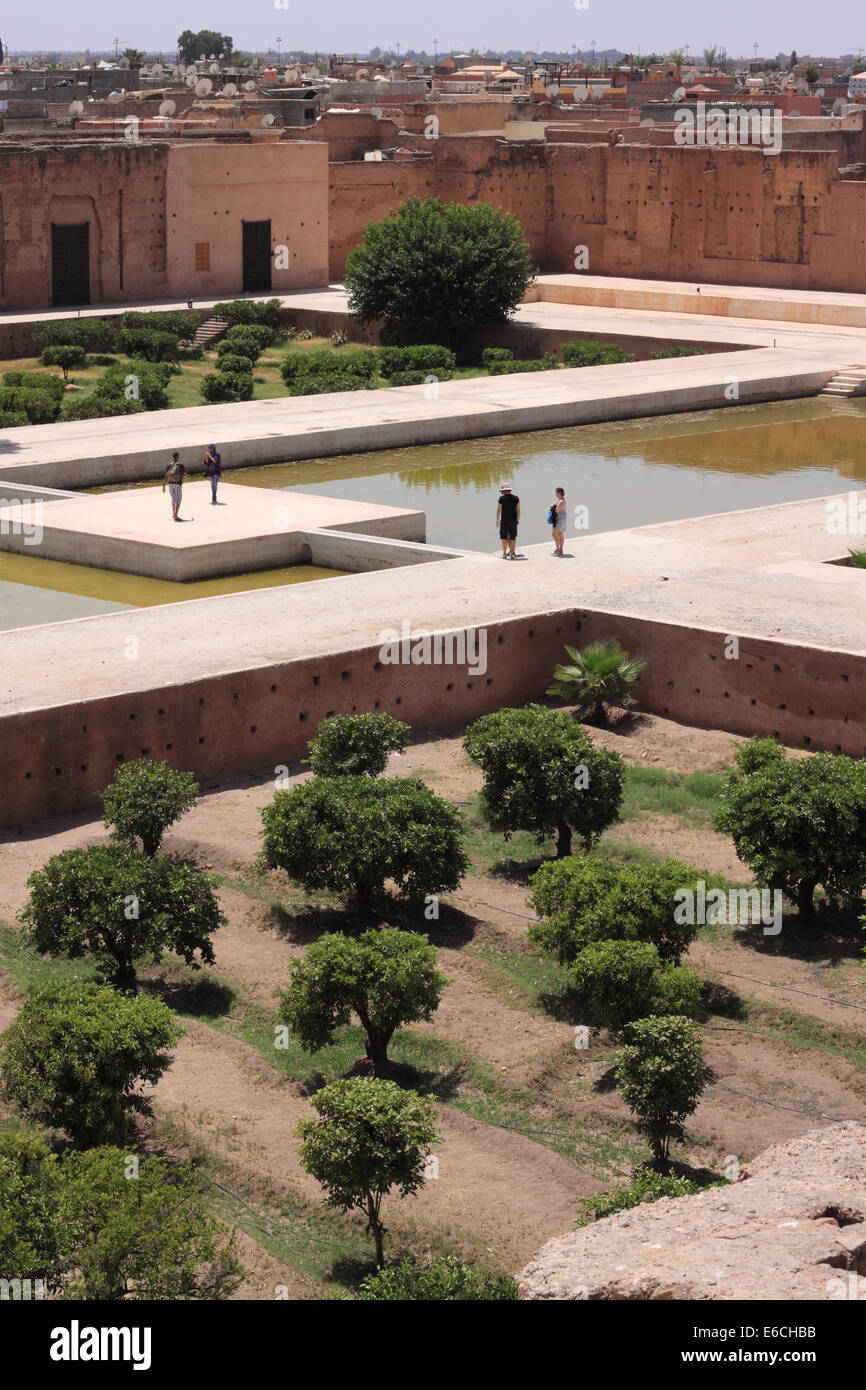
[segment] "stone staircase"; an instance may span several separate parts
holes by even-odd
[[[820,396],[841,399],[857,396],[866,395],[866,366],[854,365],[843,369],[836,373],[819,394]]]
[[[212,346],[224,335],[228,328],[228,319],[214,316],[203,322],[196,331],[193,343],[206,349]]]

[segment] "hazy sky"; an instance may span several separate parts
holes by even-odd
[[[171,52],[181,29],[210,28],[232,36],[237,48],[267,50],[281,37],[283,52],[300,49],[350,53],[375,46],[432,51],[435,38],[441,51],[479,49],[564,50],[574,45],[587,52],[594,38],[596,46],[662,52],[688,43],[691,55],[710,45],[725,47],[729,55],[752,54],[755,42],[761,55],[772,56],[781,51],[829,55],[866,49],[866,9],[861,0],[757,0],[726,0],[722,3],[697,5],[687,0],[536,0],[531,4],[504,5],[498,0],[437,0],[420,4],[397,0],[249,0],[241,5],[229,0],[161,0],[132,4],[109,0],[40,0],[39,5],[16,5],[10,18],[0,17],[0,39],[11,48],[73,51],[112,48],[115,34],[124,46]]]

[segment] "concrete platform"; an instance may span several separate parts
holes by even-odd
[[[527,547],[516,562],[503,562],[495,553],[447,558],[402,569],[330,579],[326,586],[301,585],[202,599],[163,608],[141,609],[0,634],[0,730],[6,763],[0,825],[12,825],[93,805],[119,763],[142,755],[164,758],[209,780],[302,758],[320,720],[330,714],[384,710],[420,729],[457,724],[499,707],[541,698],[566,647],[613,635],[648,663],[639,684],[639,708],[686,722],[735,732],[775,735],[789,745],[866,755],[866,572],[834,563],[863,540],[854,527],[839,535],[831,524],[834,509],[866,526],[866,495],[842,494],[835,509],[821,499],[566,539],[566,559],[553,559],[548,545]],[[383,658],[383,649],[405,625],[417,636],[419,630],[475,633],[450,663]]]
[[[310,556],[309,532],[324,528],[401,541],[424,542],[426,517],[422,512],[304,493],[293,493],[221,483],[216,506],[212,505],[209,481],[194,481],[184,486],[180,522],[173,522],[169,495],[157,487],[33,502],[28,512],[30,534],[15,526],[16,508],[0,507],[0,550],[181,582],[282,567],[307,561]],[[41,538],[34,544],[33,524],[39,507]]]

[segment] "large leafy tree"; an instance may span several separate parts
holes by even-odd
[[[117,845],[100,845],[62,852],[29,877],[30,897],[20,917],[34,946],[42,953],[74,959],[90,954],[97,957],[101,970],[119,990],[137,991],[136,962],[146,955],[158,962],[166,950],[177,953],[192,967],[215,959],[210,935],[225,922],[210,879],[184,864]]]
[[[290,984],[281,1001],[278,1016],[291,1027],[307,1050],[314,1052],[331,1043],[336,1030],[347,1025],[354,1012],[366,1032],[366,1051],[377,1077],[387,1064],[387,1048],[396,1029],[404,1023],[430,1019],[437,1008],[446,980],[435,964],[435,950],[421,934],[394,930],[372,930],[355,939],[339,933],[325,935],[309,948],[305,957],[292,963]]]
[[[384,321],[386,337],[393,342],[440,343],[457,350],[468,335],[484,328],[506,322],[534,278],[532,259],[521,226],[514,216],[483,202],[472,206],[412,197],[386,219],[366,225],[361,244],[348,255],[344,276],[351,311],[360,322]]]
[[[673,860],[634,865],[616,864],[586,856],[576,856],[541,865],[530,881],[532,905],[542,920],[530,927],[530,939],[544,950],[557,955],[561,963],[570,965],[590,942],[607,940],[642,941],[655,947],[664,963],[677,964],[698,934],[697,914],[677,911],[683,889],[696,895],[701,881],[706,891],[725,888],[724,878]]]
[[[367,1227],[374,1239],[378,1268],[384,1265],[383,1239],[385,1231],[381,1218],[382,1199],[395,1187],[403,1197],[413,1194],[424,1184],[426,1156],[437,1139],[430,1098],[397,1087],[394,1082],[375,1078],[354,1078],[327,1085],[311,1099],[320,1119],[301,1118],[296,1129],[301,1139],[300,1160],[303,1167],[326,1189],[328,1204],[344,1211],[359,1209],[367,1218]]]
[[[557,857],[570,855],[573,832],[589,848],[609,825],[617,821],[622,797],[623,763],[618,754],[596,747],[568,715],[536,704],[521,708],[506,708],[480,718],[467,729],[463,744],[471,760],[483,770],[482,808],[491,825],[508,837],[518,829],[534,833],[541,842],[557,834]]]
[[[25,1113],[45,1124],[64,1129],[77,1144],[90,1144],[122,1139],[129,1114],[151,1114],[149,1100],[139,1092],[142,1081],[154,1085],[173,1061],[171,1050],[181,1033],[169,1009],[158,999],[123,995],[107,987],[79,981],[34,991],[28,997],[19,1014],[0,1039],[0,1078],[7,1093]]]
[[[721,806],[714,819],[715,828],[731,835],[739,858],[752,870],[759,884],[784,891],[798,906],[803,917],[809,921],[814,913],[814,891],[820,884],[828,898],[857,902],[866,883],[866,763],[843,755],[820,753],[804,759],[789,758],[773,739],[755,739],[740,748],[722,791]]]
[[[195,805],[200,788],[193,774],[171,768],[167,762],[141,758],[124,764],[117,769],[111,782],[102,795],[105,811],[104,822],[111,830],[113,839],[132,845],[140,838],[145,852],[154,856],[159,848],[165,830]]]
[[[184,64],[191,64],[202,58],[217,57],[229,57],[233,50],[233,37],[214,31],[204,29],[196,32],[185,30],[179,36],[177,42],[179,57]]]
[[[656,1161],[667,1161],[672,1138],[683,1138],[683,1122],[695,1109],[706,1082],[701,1037],[689,1018],[677,1016],[662,1016],[642,1019],[628,1024],[625,1031],[627,1042],[616,1058],[616,1078],[622,1098],[638,1117],[638,1128],[648,1138]]]
[[[456,808],[414,778],[375,778],[359,776],[316,778],[287,792],[278,792],[272,804],[263,810],[263,859],[268,866],[283,868],[289,876],[310,889],[321,888],[354,893],[361,911],[370,911],[374,894],[383,890],[387,880],[393,881],[401,897],[419,897],[457,888],[467,866],[461,821]]]

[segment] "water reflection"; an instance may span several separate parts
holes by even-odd
[[[841,492],[866,480],[866,400],[839,403],[812,398],[801,401],[714,411],[352,455],[232,471],[234,482],[274,488],[299,490],[425,510],[429,543],[495,550],[491,537],[499,484],[507,481],[522,499],[521,543],[528,544],[549,539],[545,516],[557,485],[565,488],[571,516],[575,505],[588,507],[590,531],[602,531]]]

